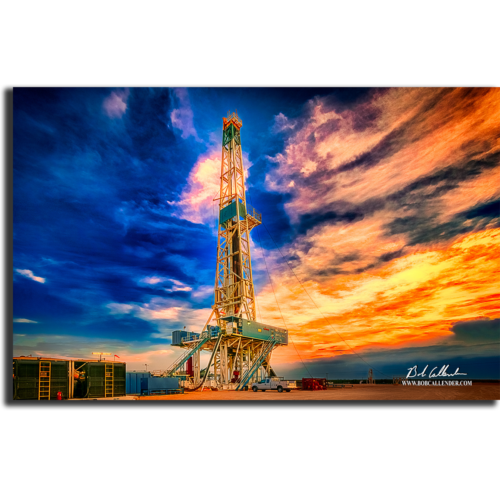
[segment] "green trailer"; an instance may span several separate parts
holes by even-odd
[[[69,361],[48,359],[42,358],[21,357],[13,359],[13,380],[14,386],[13,393],[14,399],[30,400],[47,399],[57,399],[58,392],[61,392],[63,399],[68,399],[70,394],[69,387]]]

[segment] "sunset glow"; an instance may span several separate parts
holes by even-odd
[[[340,374],[365,373],[368,358],[385,372],[396,373],[419,353],[442,360],[499,358],[500,166],[500,89],[489,88],[275,89],[19,89],[14,92],[14,345],[16,354],[79,356],[99,349],[116,353],[135,370],[147,363],[164,370],[180,353],[170,346],[172,329],[200,331],[209,316],[213,300],[220,163],[222,117],[228,105],[236,107],[243,122],[242,141],[248,203],[261,212],[264,224],[252,232],[252,259],[259,321],[289,328],[291,343],[273,353],[273,365],[295,375],[313,369],[345,370]],[[488,368],[483,377],[496,375]]]

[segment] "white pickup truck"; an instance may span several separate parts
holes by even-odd
[[[264,393],[267,390],[277,390],[279,393],[284,391],[289,392],[293,389],[297,388],[295,381],[289,381],[279,377],[273,377],[264,379],[257,383],[252,383],[252,391],[256,392],[261,389]]]

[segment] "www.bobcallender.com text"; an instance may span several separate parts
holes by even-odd
[[[472,380],[456,381],[458,380],[401,380],[402,385],[411,386],[472,386]]]

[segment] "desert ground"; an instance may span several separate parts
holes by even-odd
[[[232,391],[219,391],[187,392],[183,394],[152,396],[142,396],[135,398],[142,401],[157,400],[180,401],[274,401],[332,401],[337,400],[341,401],[366,400],[419,400],[423,401],[436,400],[500,400],[500,384],[479,382],[469,386],[409,386],[385,384],[368,386],[369,385],[355,385],[351,388],[338,388],[321,391],[310,391],[294,390],[289,393],[273,391],[260,392],[244,391],[240,392]]]

